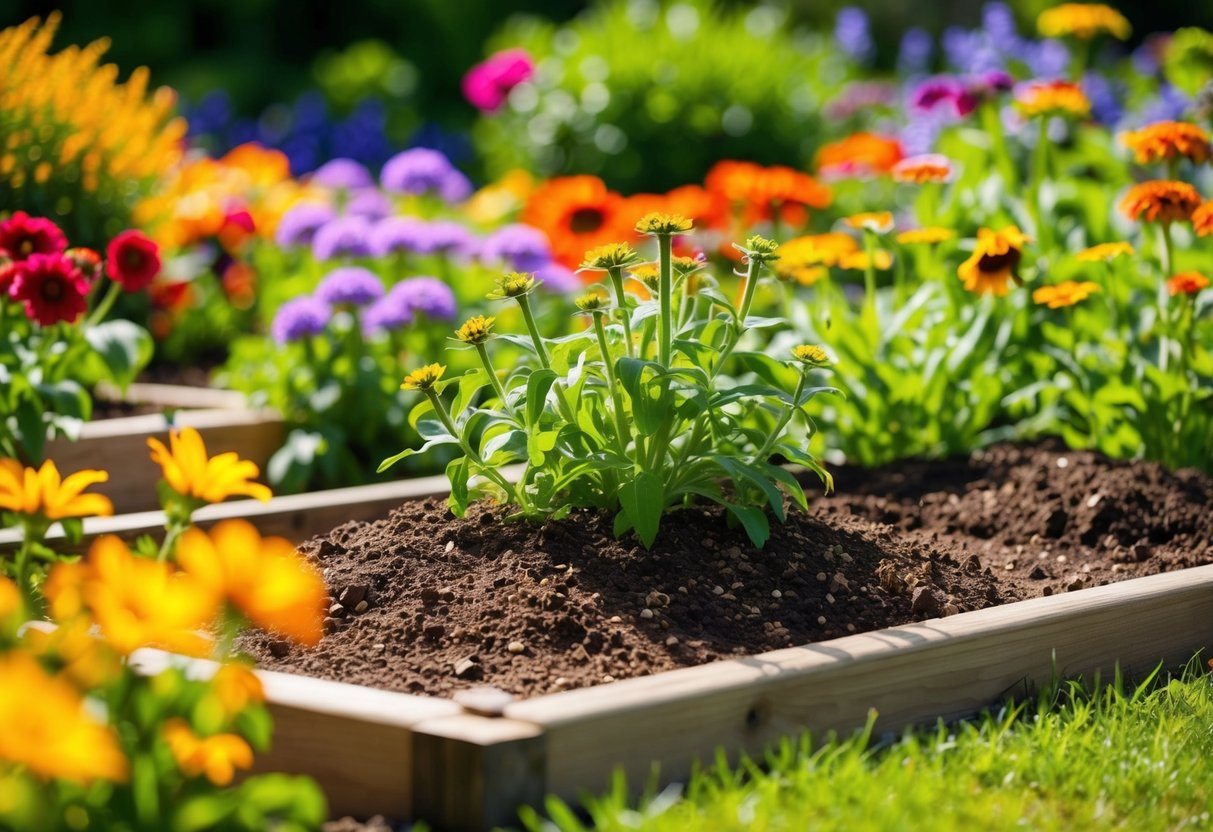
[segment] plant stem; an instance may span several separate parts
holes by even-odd
[[[1170,324],[1168,312],[1168,294],[1166,285],[1167,279],[1172,273],[1174,268],[1173,245],[1170,223],[1165,221],[1160,225],[1163,244],[1163,251],[1160,263],[1162,273],[1157,292],[1157,300],[1160,326],[1161,324],[1159,343],[1159,367],[1162,372],[1167,372],[1169,363],[1170,340],[1167,333]]]
[[[864,248],[866,259],[864,274],[865,294],[862,314],[865,324],[873,326],[877,325],[877,310],[875,262],[875,233],[865,227],[863,234]]]
[[[474,449],[464,436],[462,432],[458,430],[445,405],[435,390],[430,388],[423,391],[430,401],[440,420],[449,433],[457,439],[463,451],[476,465],[481,472],[505,491],[510,500],[526,509],[526,504],[520,497],[523,492],[512,485],[495,469],[486,464],[478,451]]]
[[[608,267],[608,273],[615,296],[616,304],[620,312],[620,316],[624,334],[627,357],[635,357],[635,348],[632,335],[630,316],[621,266]]]
[[[808,373],[807,369],[803,369],[792,397],[792,403],[782,416],[761,447],[755,454],[751,462],[753,463],[766,461],[771,449],[795,413],[801,407],[798,403],[807,381]]]
[[[673,332],[672,285],[672,235],[668,234],[657,234],[659,249],[659,287],[658,291],[659,309],[659,327],[658,362],[667,369],[671,365]]]
[[[1037,141],[1033,156],[1032,178],[1028,196],[1029,210],[1032,211],[1036,237],[1043,252],[1051,249],[1051,228],[1043,221],[1042,186],[1048,174],[1049,160],[1048,118],[1040,117]]]
[[[551,369],[550,360],[544,344],[540,335],[527,295],[523,294],[516,298],[523,313],[527,327],[542,367],[546,369]],[[577,423],[573,411],[566,398],[563,384],[558,380],[553,386],[556,392],[557,401],[565,419],[571,423]]]
[[[487,351],[487,347],[485,343],[475,343],[475,347],[492,386],[503,406],[509,409],[509,405],[506,399],[505,391],[501,383],[496,374]]]
[[[991,138],[995,165],[1000,173],[1008,190],[1015,186],[1017,179],[1015,165],[1010,155],[997,103],[993,100],[982,105],[981,110],[983,126],[985,131]]]
[[[597,338],[611,395],[614,421],[621,456],[626,456],[627,448],[631,441],[631,432],[626,423],[624,416],[622,399],[616,382],[601,312],[594,312],[593,317],[593,324]]]
[[[85,327],[94,326],[102,322],[115,304],[117,299],[123,291],[121,284],[116,281],[111,281],[110,285],[100,303],[87,318],[85,322]]]
[[[750,258],[746,278],[746,282],[738,314],[738,318],[735,327],[739,336],[745,325],[745,321],[748,317],[750,308],[752,304],[762,266],[762,261]]]

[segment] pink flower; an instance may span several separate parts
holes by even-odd
[[[484,112],[492,112],[501,107],[512,89],[534,76],[534,62],[525,50],[516,48],[499,52],[471,68],[462,79],[462,88],[465,98],[473,105]]]
[[[16,272],[9,287],[11,297],[23,304],[26,316],[44,326],[48,326],[64,321],[71,323],[77,320],[87,309],[87,296],[90,286],[87,278],[65,255],[54,253],[50,254],[33,254],[16,265]]]
[[[111,240],[107,248],[106,271],[111,278],[121,284],[125,292],[137,292],[149,286],[162,269],[158,246],[139,230],[124,231]]]
[[[63,252],[67,247],[67,241],[62,231],[49,219],[42,217],[32,217],[24,211],[16,211],[10,218],[0,223],[0,252],[7,253],[8,257],[15,261],[21,261],[33,254],[50,254]]]

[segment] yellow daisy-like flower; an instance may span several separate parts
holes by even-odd
[[[747,258],[753,261],[764,262],[772,262],[782,258],[778,251],[780,247],[778,243],[760,235],[752,235],[746,240],[745,244],[741,249]]]
[[[1040,287],[1032,292],[1032,298],[1035,303],[1046,306],[1050,309],[1064,308],[1077,304],[1091,295],[1100,291],[1100,287],[1096,283],[1088,281],[1079,282],[1073,281],[1064,281],[1053,286]]]
[[[236,769],[249,769],[253,762],[253,752],[247,741],[235,734],[218,734],[207,737],[198,737],[183,720],[176,718],[167,722],[164,727],[164,737],[179,768],[188,777],[206,776],[211,783],[221,787],[231,785]]]
[[[128,776],[128,762],[123,754],[115,732],[90,713],[82,696],[71,683],[60,677],[49,675],[33,657],[21,650],[0,655],[0,760],[25,767],[40,777],[88,783],[97,780],[125,782]]]
[[[887,270],[891,268],[893,261],[891,253],[886,250],[880,249],[875,251],[871,257],[866,251],[858,251],[843,255],[839,260],[838,264],[840,268],[852,270],[866,270],[870,263],[876,270]]]
[[[1166,162],[1179,158],[1185,158],[1196,164],[1207,162],[1213,154],[1208,133],[1197,125],[1184,122],[1164,121],[1148,125],[1137,130],[1126,132],[1120,135],[1121,142],[1133,152],[1136,160],[1140,164]]]
[[[1026,117],[1061,116],[1085,118],[1090,114],[1091,104],[1080,85],[1067,81],[1053,80],[1055,81],[1034,82],[1027,85],[1016,94],[1015,107]]]
[[[1193,211],[1191,218],[1195,234],[1201,237],[1213,235],[1213,201],[1206,201]]]
[[[592,248],[586,252],[581,267],[582,269],[601,270],[616,267],[626,267],[640,262],[640,254],[628,243],[611,243]]]
[[[659,212],[650,212],[642,217],[637,221],[635,229],[638,233],[654,235],[665,235],[682,234],[691,231],[693,224],[692,220],[679,214],[671,214]]]
[[[16,584],[4,576],[0,576],[0,623],[15,616],[22,608],[21,596]]]
[[[46,460],[39,469],[27,468],[15,459],[0,458],[0,509],[30,516],[40,516],[51,521],[73,517],[108,516],[113,514],[113,504],[107,496],[93,493],[83,493],[89,486],[108,481],[108,472],[96,470],[81,470],[63,478],[53,460]]]
[[[407,390],[430,390],[444,374],[446,367],[436,362],[417,369],[407,374],[400,385],[400,389]]]
[[[236,452],[226,452],[208,458],[204,441],[198,431],[190,426],[169,432],[169,447],[154,436],[148,439],[152,460],[160,466],[165,480],[172,489],[183,496],[207,503],[219,503],[232,496],[247,496],[265,502],[271,499],[273,493],[266,485],[252,481],[260,474],[259,467],[251,461],[241,459]]]
[[[576,298],[574,302],[578,309],[584,312],[592,312],[599,311],[605,306],[605,300],[602,295],[597,292],[591,291]]]
[[[697,257],[685,256],[674,256],[672,259],[672,266],[675,272],[681,275],[688,275],[700,270],[706,266],[706,260]]]
[[[957,270],[966,290],[980,294],[991,294],[1002,297],[1008,294],[1008,283],[1012,280],[1019,281],[1016,272],[1028,239],[1016,226],[1007,226],[997,231],[986,228],[979,229],[977,244],[973,253]]]
[[[899,233],[895,238],[900,245],[929,245],[942,243],[955,238],[956,232],[952,229],[941,227],[924,227],[926,228],[912,229]]]
[[[892,213],[888,211],[880,212],[863,212],[844,218],[842,222],[849,227],[858,230],[865,230],[880,234],[886,234],[894,228],[894,219]]]
[[[629,275],[646,286],[651,291],[657,291],[660,275],[658,266],[654,263],[647,263],[638,265],[629,269]]]
[[[251,705],[265,702],[265,691],[261,680],[252,669],[242,664],[230,663],[222,665],[211,679],[209,694],[219,706],[220,711],[228,718],[234,717]]]
[[[823,348],[818,345],[799,345],[792,348],[791,352],[794,359],[803,363],[814,366],[822,366],[831,363],[831,359]]]
[[[1107,34],[1119,40],[1126,40],[1132,33],[1131,23],[1118,11],[1104,4],[1065,3],[1044,11],[1039,16],[1037,20],[1038,31],[1045,37],[1056,38],[1068,36],[1083,40],[1089,40],[1101,34]]]
[[[1114,242],[1094,245],[1079,252],[1074,256],[1080,261],[1087,262],[1096,262],[1101,261],[1110,262],[1121,256],[1130,256],[1134,254],[1134,248],[1128,242]]]
[[[1166,223],[1191,220],[1202,202],[1200,195],[1194,187],[1186,182],[1163,180],[1151,180],[1132,186],[1121,201],[1119,208],[1128,219],[1140,222],[1159,222]]]
[[[792,266],[820,266],[831,267],[839,265],[842,258],[859,250],[859,244],[853,236],[840,232],[831,232],[822,234],[801,236],[788,241],[780,247],[781,259],[774,267],[777,273]]]
[[[512,272],[496,279],[495,284],[496,288],[486,296],[490,299],[499,300],[522,297],[530,293],[537,286],[537,282],[532,274],[519,272]]]
[[[455,332],[456,338],[462,342],[472,344],[480,344],[485,342],[489,339],[495,318],[477,315],[470,318],[459,328]]]

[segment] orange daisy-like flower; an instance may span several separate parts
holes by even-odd
[[[691,184],[675,188],[664,195],[664,205],[660,208],[650,209],[687,217],[692,220],[696,229],[708,229],[723,230],[728,227],[729,207],[727,200],[720,194],[698,185]],[[648,211],[636,213],[639,217]]]
[[[218,734],[206,737],[198,737],[183,720],[177,718],[167,721],[164,727],[164,737],[181,772],[190,777],[206,776],[215,786],[227,786],[232,782],[236,768],[246,769],[251,767],[253,760],[253,752],[247,741],[235,734]]]
[[[851,235],[840,232],[831,232],[823,234],[796,237],[780,246],[780,259],[774,263],[775,272],[782,276],[787,274],[791,269],[799,267],[837,267],[843,258],[860,250],[858,243]]]
[[[1121,256],[1130,256],[1134,254],[1134,248],[1129,243],[1123,242],[1108,243],[1098,244],[1078,252],[1075,256],[1079,261],[1088,262],[1096,262],[1101,261],[1110,262]]]
[[[1015,107],[1026,117],[1063,116],[1086,118],[1090,113],[1092,105],[1080,85],[1068,81],[1054,80],[1027,84],[1016,93]]]
[[[1171,296],[1182,295],[1194,295],[1210,285],[1209,278],[1199,272],[1192,271],[1174,274],[1167,282],[1168,290]]]
[[[1185,182],[1165,180],[1151,180],[1134,185],[1121,200],[1120,207],[1123,214],[1131,220],[1142,222],[1161,222],[1189,221],[1202,202],[1200,195],[1193,186]]]
[[[1205,201],[1193,213],[1191,219],[1195,233],[1201,237],[1213,235],[1213,201]]]
[[[858,251],[843,255],[840,259],[838,264],[840,268],[852,270],[866,270],[870,263],[876,270],[886,270],[892,267],[892,255],[886,250],[881,249],[874,251],[871,257],[866,251]]]
[[[912,229],[899,233],[895,239],[900,245],[928,245],[941,243],[955,238],[956,232],[950,228],[938,227],[924,227],[926,228]]]
[[[1004,297],[1008,292],[1008,283],[1012,280],[1019,281],[1016,272],[1023,255],[1023,248],[1029,240],[1016,226],[1007,226],[997,231],[986,228],[979,229],[976,248],[971,256],[958,267],[958,275],[967,291]]]
[[[252,481],[260,474],[258,465],[248,460],[243,460],[234,452],[223,453],[208,458],[204,442],[197,430],[191,427],[169,432],[170,448],[154,437],[148,439],[152,460],[161,466],[165,480],[172,489],[183,496],[206,503],[219,503],[231,496],[245,495],[267,502],[273,494],[267,486]]]
[[[84,492],[89,486],[108,481],[108,472],[95,470],[82,470],[62,478],[53,460],[46,460],[39,469],[27,468],[15,459],[0,458],[0,509],[30,516],[40,516],[48,520],[57,520],[74,517],[109,516],[113,514],[113,503],[104,495]]]
[[[894,228],[894,219],[892,213],[888,211],[880,212],[862,212],[845,218],[841,221],[851,228],[858,230],[867,230],[879,234],[886,234]]]
[[[904,158],[904,152],[899,141],[867,132],[857,132],[839,141],[821,146],[816,159],[819,174],[837,178],[870,176],[888,173]]]
[[[1081,282],[1071,281],[1064,281],[1053,286],[1041,287],[1033,291],[1032,298],[1035,303],[1046,306],[1050,309],[1069,307],[1078,303],[1100,290],[1096,283],[1088,281]]]
[[[1184,122],[1164,121],[1148,125],[1140,129],[1123,133],[1120,138],[1123,144],[1133,151],[1137,162],[1141,164],[1170,161],[1182,157],[1198,164],[1208,161],[1212,151],[1208,132],[1196,125]]]
[[[931,182],[944,182],[951,178],[953,171],[951,162],[947,157],[940,154],[924,154],[916,156],[905,158],[895,164],[891,169],[892,178],[898,182],[920,184]]]
[[[1054,38],[1069,36],[1084,40],[1089,40],[1101,34],[1108,34],[1120,40],[1126,40],[1132,32],[1131,24],[1119,11],[1104,4],[1065,3],[1044,11],[1039,16],[1037,22],[1038,31],[1045,37]]]
[[[745,228],[770,219],[778,210],[782,220],[791,225],[803,225],[807,219],[807,208],[823,209],[832,201],[832,191],[808,174],[783,166],[764,167],[750,162],[725,160],[714,165],[705,178],[705,188],[727,204],[740,209],[739,224]]]
[[[520,216],[520,221],[539,229],[547,235],[555,259],[569,268],[576,269],[585,251],[603,244],[634,239],[633,224],[636,218],[634,211],[626,207],[626,200],[619,194],[608,189],[600,178],[588,175],[552,178],[532,191]]]

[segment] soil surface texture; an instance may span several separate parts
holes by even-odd
[[[615,540],[609,518],[587,512],[542,524],[502,523],[502,508],[477,504],[464,519],[453,518],[439,498],[405,504],[381,522],[346,524],[300,547],[323,569],[332,597],[326,636],[317,648],[307,651],[265,635],[248,636],[244,645],[264,667],[411,693],[451,696],[461,689],[490,686],[522,698],[705,663],[1213,562],[1213,479],[1192,471],[1170,473],[1155,464],[1122,462],[1048,443],[1027,446],[1002,444],[959,460],[902,462],[879,469],[837,468],[835,496],[812,498],[809,514],[792,508],[760,551],[716,509],[688,509],[668,515],[653,550],[646,552],[631,535]]]

